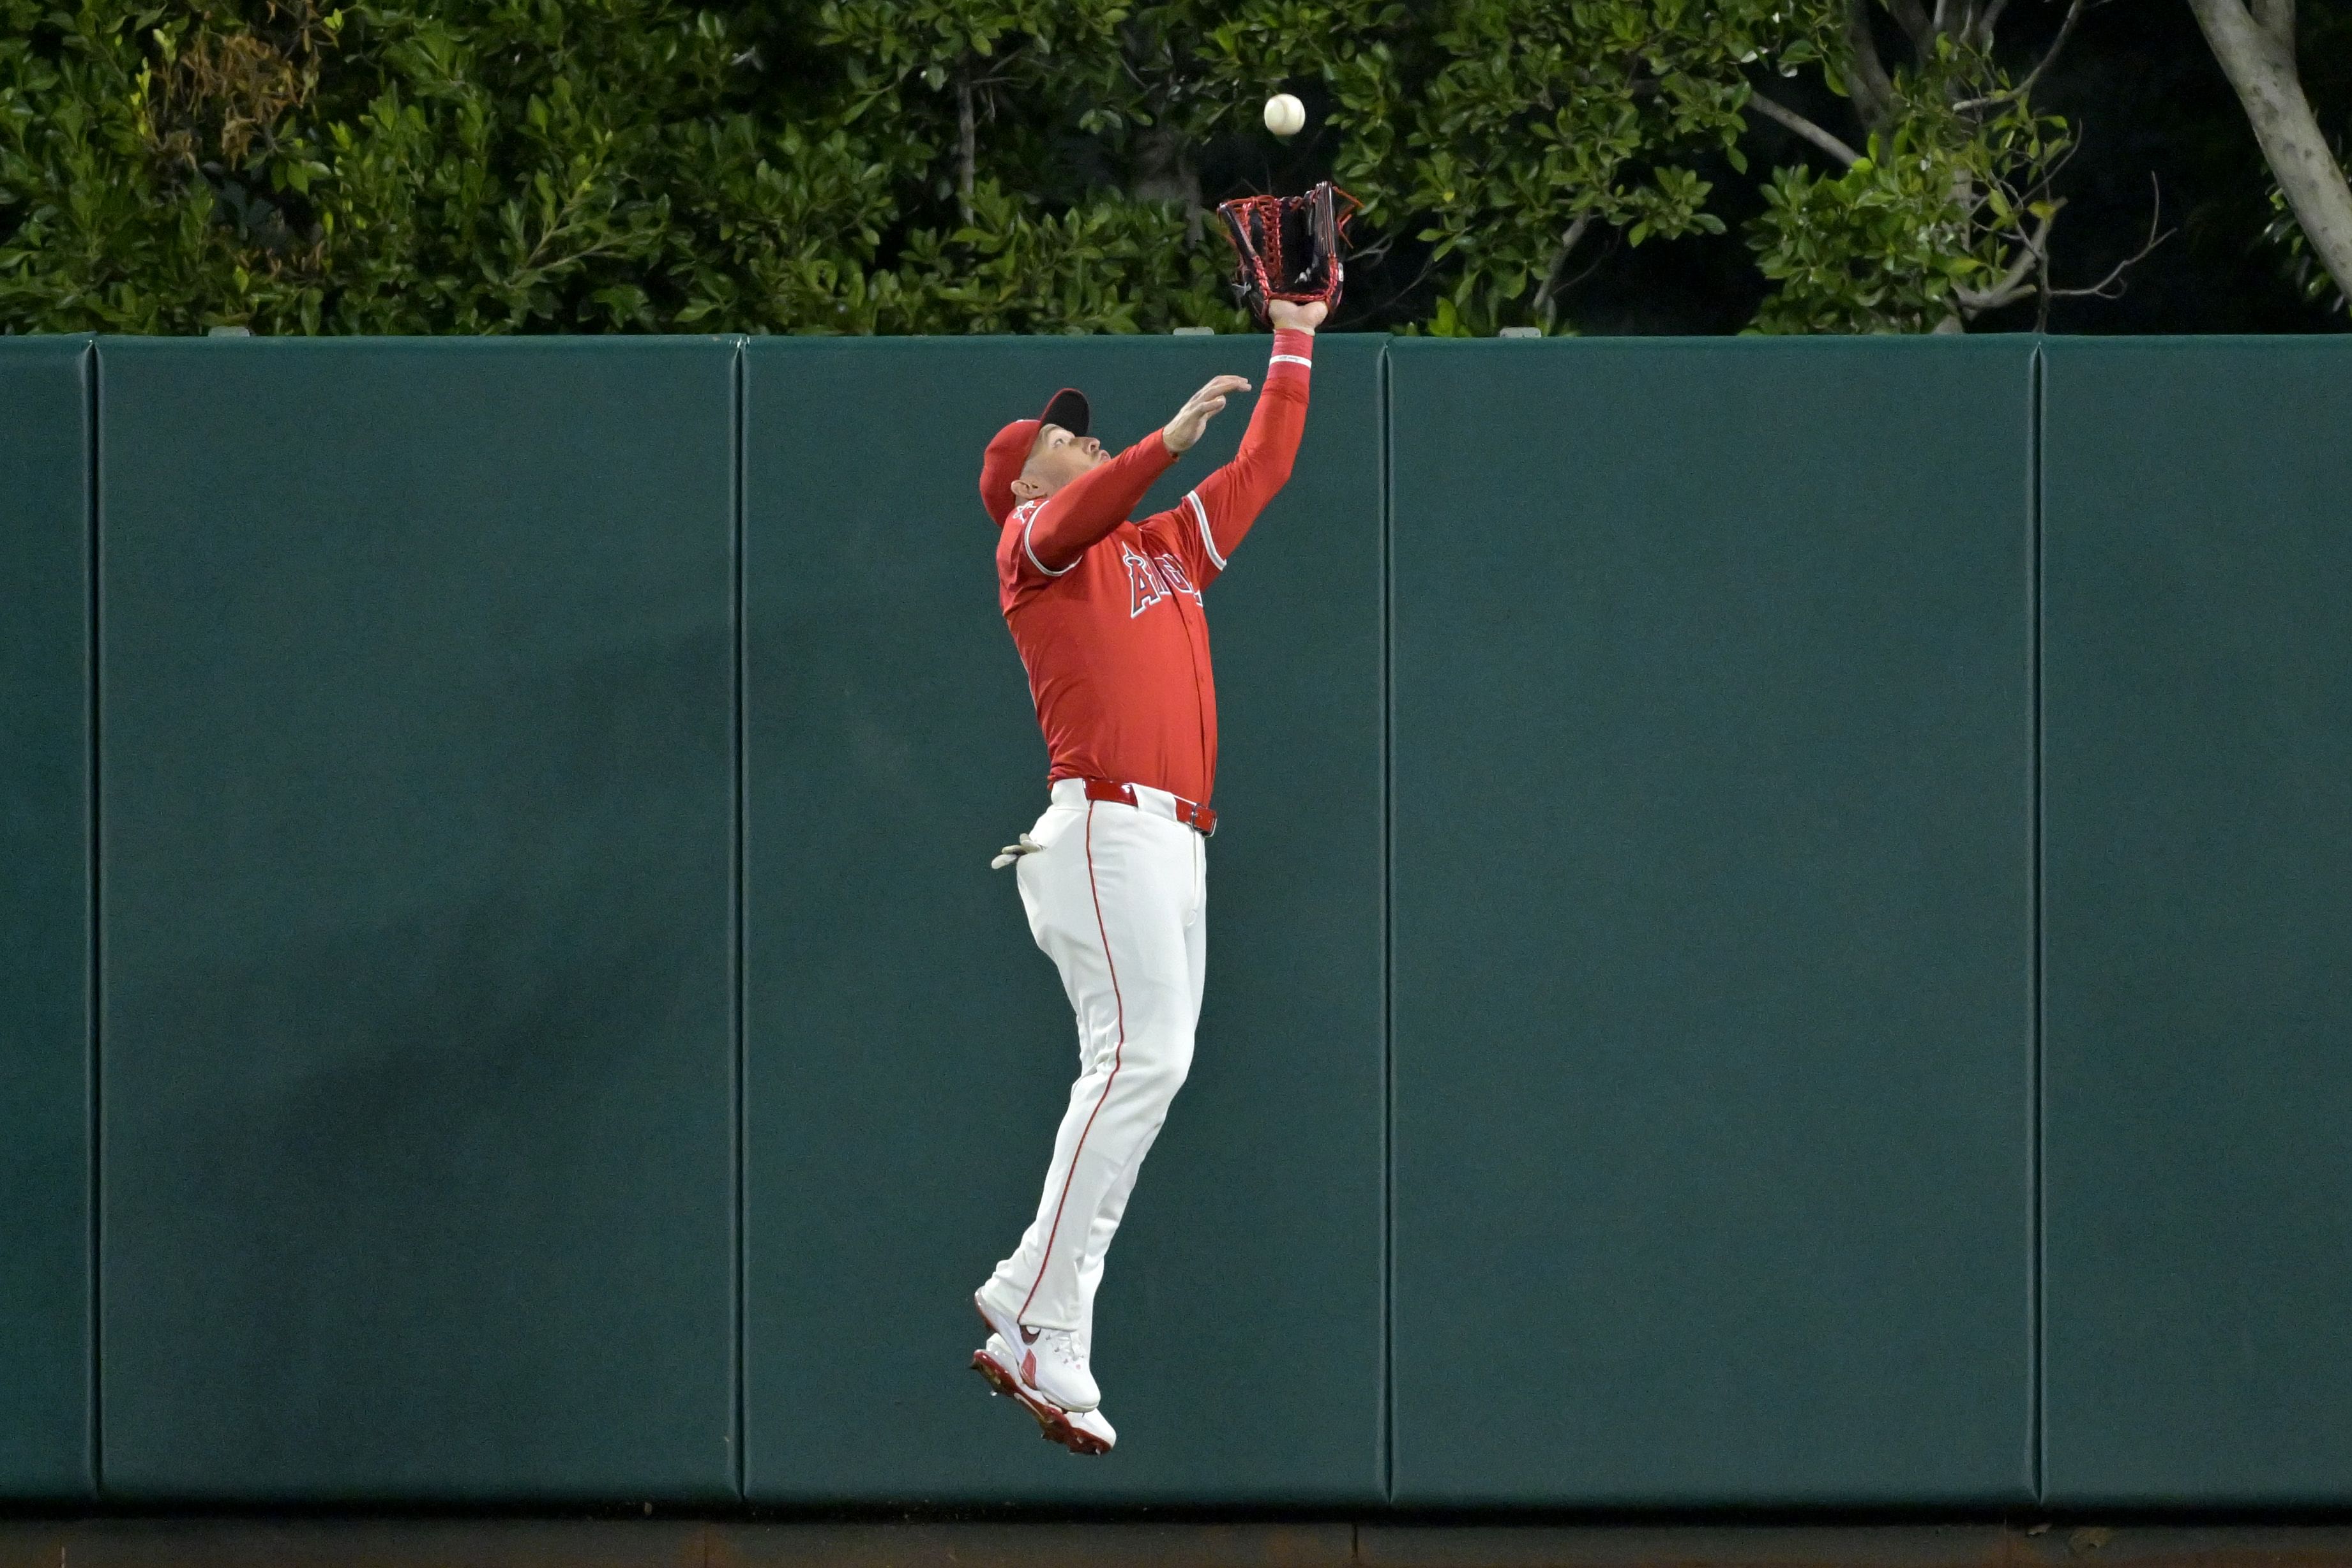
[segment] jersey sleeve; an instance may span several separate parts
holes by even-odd
[[[1262,510],[1288,479],[1303,432],[1309,394],[1313,333],[1290,331],[1276,331],[1265,383],[1236,457],[1207,477],[1168,511],[1157,514],[1143,526],[1180,552],[1197,583],[1204,585],[1220,574]]]
[[[1008,596],[1050,584],[1067,574],[1070,566],[1053,572],[1044,567],[1034,553],[1034,527],[1036,515],[1045,503],[1040,500],[1021,503],[1007,518],[998,549],[997,561],[1001,589]]]
[[[1175,460],[1156,429],[1115,458],[1078,477],[1050,497],[1017,506],[1005,523],[1011,548],[1002,553],[1015,575],[1008,586],[1048,583],[1068,574],[1087,549],[1119,527],[1152,484]]]

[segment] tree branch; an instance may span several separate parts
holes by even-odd
[[[2066,44],[2085,7],[2086,0],[2072,0],[2056,37],[2048,51],[2024,79],[2008,89],[1955,104],[1955,111],[1961,111],[1989,107],[2003,101],[2021,99],[2054,61]]]
[[[2047,334],[2051,307],[2053,297],[2050,278],[2050,258],[2045,250],[2041,257],[2035,269],[2037,288],[2035,331]]]
[[[2024,291],[2024,279],[2034,269],[2047,243],[2049,232],[2058,209],[2065,204],[2063,200],[2053,204],[2050,215],[2042,218],[2036,230],[2025,241],[2026,248],[2012,264],[1999,282],[1981,291],[1960,286],[1954,290],[1957,300],[1973,315],[2007,304]]]
[[[1429,277],[1436,264],[1436,258],[1433,257],[1426,260],[1413,278],[1394,290],[1385,299],[1363,312],[1363,320],[1375,320],[1390,307],[1404,297]],[[1354,296],[1349,296],[1349,305],[1354,302]]]
[[[957,88],[958,108],[958,197],[961,221],[968,226],[974,218],[973,195],[976,174],[976,121],[973,87],[969,78],[959,79]]]
[[[1799,135],[1838,160],[1842,165],[1851,167],[1862,155],[1833,135],[1809,120],[1760,93],[1751,92],[1750,102],[1760,113]]]
[[[2128,268],[2145,258],[2156,247],[2176,231],[2157,232],[2157,226],[2160,219],[2160,186],[2158,184],[2152,212],[2150,238],[2137,252],[2119,262],[2099,283],[2084,289],[2053,289],[2047,288],[2046,268],[2044,274],[2044,289],[2051,297],[2066,297],[2094,295],[2103,298],[2114,298],[2118,296],[2107,292],[2108,286],[2116,281]],[[2156,176],[2151,173],[2152,184],[2156,184]]]
[[[1934,29],[1926,13],[1922,10],[1918,0],[1888,0],[1889,9],[1910,39],[1916,50],[1924,57],[1933,52]]]
[[[1549,321],[1553,301],[1559,290],[1558,279],[1561,267],[1588,231],[1592,222],[1592,215],[1586,213],[1578,216],[1564,233],[1535,301],[1536,311]]]
[[[1894,89],[1880,58],[1867,8],[1869,0],[1846,0],[1843,29],[1853,61],[1847,83],[1857,111],[1865,125],[1874,129],[1884,128],[1892,113]]]
[[[2074,134],[2056,159],[2049,163],[2030,191],[2018,195],[2018,204],[2021,207],[2033,200],[2054,194],[2058,177],[2087,143],[2090,121],[2086,116],[2074,121]]]
[[[1620,232],[1612,229],[1610,234],[1609,240],[1598,256],[1580,271],[1562,280],[1557,292],[1563,295],[1576,285],[1592,275],[1616,249]]]

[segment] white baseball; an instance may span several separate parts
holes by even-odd
[[[1266,128],[1276,136],[1286,138],[1299,132],[1306,121],[1306,112],[1300,99],[1287,93],[1280,93],[1269,99],[1265,108],[1264,118]]]

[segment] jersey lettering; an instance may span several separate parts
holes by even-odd
[[[1191,597],[1197,605],[1202,601],[1200,590],[1192,584],[1177,556],[1162,552],[1154,558],[1160,573],[1171,591]]]
[[[1122,542],[1122,561],[1128,574],[1130,590],[1130,619],[1139,616],[1171,594],[1181,594],[1198,604],[1202,602],[1201,591],[1192,582],[1177,556],[1164,552],[1148,557]]]
[[[1167,596],[1171,587],[1153,563],[1131,546],[1122,542],[1121,551],[1130,586],[1130,619],[1138,616]]]

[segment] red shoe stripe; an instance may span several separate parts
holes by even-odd
[[[1100,905],[1099,892],[1091,853],[1091,823],[1096,803],[1089,799],[1085,838],[1090,889],[1097,918],[1098,932],[1114,990],[1118,1036],[1113,1069],[1075,1148],[1035,1280],[1014,1316],[1016,1328],[1040,1285],[1058,1235],[1058,1228],[1076,1167],[1092,1127],[1107,1100],[1123,1063],[1124,1027],[1123,1005]],[[1034,1353],[1027,1357],[1029,1381],[1034,1384]]]

